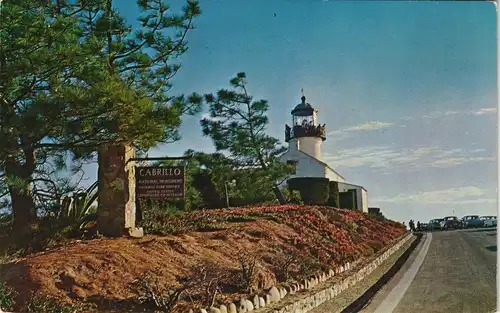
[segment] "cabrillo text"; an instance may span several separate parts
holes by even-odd
[[[175,167],[176,168],[170,167],[166,168],[139,168],[138,172],[140,177],[141,176],[180,176],[183,172],[181,168]]]

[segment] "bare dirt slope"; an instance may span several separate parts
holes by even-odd
[[[75,241],[56,249],[18,259],[2,267],[1,278],[17,292],[17,309],[22,310],[29,299],[31,290],[66,303],[92,303],[96,311],[120,308],[120,312],[144,310],[138,303],[139,292],[135,280],[153,269],[165,285],[171,285],[193,276],[202,264],[229,274],[221,287],[223,294],[216,299],[221,303],[242,292],[236,279],[241,271],[239,256],[244,255],[256,257],[256,274],[252,284],[253,291],[257,292],[279,283],[276,276],[283,259],[294,255],[296,264],[291,266],[289,279],[299,279],[312,273],[323,266],[336,267],[348,261],[370,256],[391,243],[407,231],[401,224],[389,221],[375,221],[362,213],[317,206],[278,206],[202,211],[180,216],[167,217],[156,222],[158,232],[171,233],[163,236],[148,235],[140,239],[100,239],[84,241]],[[194,296],[188,299],[190,305],[203,303],[203,299]]]

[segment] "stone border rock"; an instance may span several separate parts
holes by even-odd
[[[199,313],[244,313],[260,309],[275,304],[285,299],[288,294],[292,295],[300,291],[311,289],[323,282],[325,282],[331,278],[352,268],[362,260],[357,261],[343,265],[335,272],[332,268],[327,272],[315,275],[298,283],[289,284],[284,287],[279,287],[274,286],[266,293],[262,295],[254,295],[253,300],[245,299],[240,299],[229,304],[229,306],[222,305],[218,308],[213,307],[206,309],[201,309]],[[321,290],[314,294],[299,300],[280,308],[269,308],[274,313],[304,313],[309,311],[328,301],[359,281],[363,279],[371,273],[383,262],[410,240],[415,238],[413,234],[409,233],[378,257],[353,274],[340,281]],[[188,313],[195,313],[191,308]]]

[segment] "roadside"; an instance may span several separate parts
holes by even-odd
[[[494,312],[496,304],[496,281],[495,277],[496,263],[496,229],[480,230],[455,230],[432,233],[432,238],[423,262],[414,277],[410,278],[411,284],[403,277],[410,276],[411,268],[418,262],[417,258],[424,248],[417,249],[398,273],[377,295],[371,299],[371,303],[359,313],[409,313],[413,312],[444,313],[452,312],[473,313]],[[398,292],[402,297],[396,300]]]
[[[344,291],[333,299],[324,303],[318,307],[310,311],[310,313],[322,313],[326,312],[331,313],[340,313],[361,296],[372,286],[380,280],[384,274],[390,270],[390,269],[412,244],[416,238],[407,242],[397,251],[392,254],[388,259],[383,262],[370,274],[365,278],[357,283],[353,286]]]

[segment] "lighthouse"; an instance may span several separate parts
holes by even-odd
[[[306,102],[306,97],[302,95],[300,103],[295,106],[291,113],[292,125],[285,125],[285,140],[289,145],[288,150],[280,157],[282,161],[290,165],[295,165],[295,172],[292,177],[324,177],[334,181],[344,182],[344,178],[326,163],[323,161],[322,150],[323,143],[326,139],[326,124],[320,125],[318,118],[318,111],[310,104]]]
[[[291,112],[292,118],[292,126],[285,125],[285,140],[289,145],[290,149],[295,151],[299,150],[318,160],[322,160],[322,145],[326,138],[326,124],[319,125],[318,120],[318,110],[313,108],[309,103],[306,103],[306,98],[303,94],[301,101]]]
[[[326,139],[326,124],[320,125],[318,118],[318,110],[306,101],[306,98],[302,93],[301,102],[295,106],[291,113],[292,125],[285,125],[285,140],[288,144],[288,150],[280,156],[280,160],[293,168],[292,175],[288,178],[303,177],[316,177],[327,178],[331,181],[338,183],[340,199],[355,198],[355,202],[350,205],[351,209],[359,210],[364,212],[368,212],[367,199],[367,191],[363,186],[347,183],[344,177],[331,167],[326,161],[323,156],[322,146]],[[287,183],[283,182],[280,187],[285,187]]]

